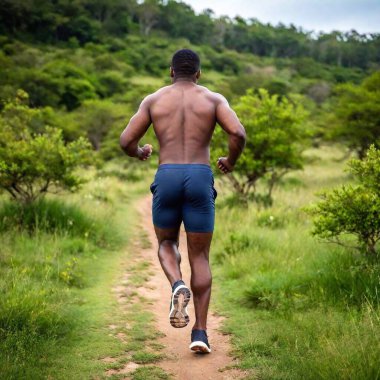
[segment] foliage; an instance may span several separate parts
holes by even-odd
[[[217,17],[211,9],[206,9],[197,15],[191,6],[183,2],[155,0],[115,0],[109,1],[85,0],[72,4],[64,0],[50,0],[41,2],[37,0],[25,1],[4,0],[0,4],[0,33],[20,38],[33,36],[34,40],[52,43],[67,42],[71,47],[102,41],[106,36],[121,37],[139,32],[144,37],[155,33],[178,38],[184,38],[193,43],[203,43],[218,49],[227,48],[262,56],[281,58],[302,58],[309,57],[314,61],[337,66],[368,68],[380,60],[379,54],[380,34],[361,34],[356,31],[321,33],[315,35],[291,24],[287,26],[281,23],[275,26],[255,19],[245,19],[238,16],[232,19],[225,16]]]
[[[341,240],[342,236],[349,234],[355,236],[359,244],[356,248],[373,258],[378,257],[379,251],[376,244],[380,241],[380,152],[372,145],[368,151],[366,157],[363,161],[357,160],[351,160],[349,164],[349,170],[360,183],[357,185],[351,185],[343,186],[332,191],[322,194],[322,201],[313,206],[308,209],[310,213],[314,216],[314,227],[313,234],[331,241],[347,245],[348,243]]]
[[[61,130],[47,126],[44,122],[44,110],[32,109],[27,105],[27,94],[20,90],[16,99],[5,106],[1,113],[0,126],[1,135],[0,148],[0,188],[7,191],[13,199],[23,203],[29,203],[44,195],[49,191],[57,191],[61,189],[76,190],[82,181],[75,173],[75,169],[84,164],[89,163],[90,154],[88,142],[82,138],[68,144],[64,143]]]
[[[120,242],[120,237],[116,233],[111,231],[112,226],[101,222],[101,220],[86,214],[76,205],[72,204],[68,204],[59,200],[40,199],[29,204],[18,204],[14,202],[4,202],[0,208],[0,233],[11,231],[27,232],[31,235],[42,232],[57,235],[76,237],[85,241],[91,241],[99,247],[106,247],[117,246]],[[75,251],[82,251],[83,247],[80,244],[75,246]]]
[[[114,140],[113,148],[114,152],[113,156],[121,152],[118,143],[118,137],[127,121],[126,115],[131,113],[128,107],[122,104],[113,102],[109,100],[89,100],[84,102],[82,106],[65,117],[66,124],[62,126],[65,137],[70,140],[74,140],[84,135],[91,143],[95,150],[99,150],[103,147],[103,143],[111,139]]]
[[[154,328],[146,310],[135,310],[128,315],[115,304],[115,295],[111,290],[125,258],[124,246],[132,231],[134,215],[130,205],[136,191],[134,187],[128,186],[128,198],[119,189],[126,184],[115,179],[107,180],[108,196],[116,202],[101,202],[92,196],[94,188],[99,187],[99,179],[92,179],[79,194],[67,194],[64,200],[46,198],[25,206],[9,201],[2,202],[0,206],[0,275],[2,279],[0,283],[0,356],[1,377],[8,379],[39,379],[53,377],[61,379],[101,377],[110,365],[98,359],[111,355],[129,354],[119,340],[105,334],[104,329],[111,321],[124,327],[126,318],[133,328],[131,341],[137,341],[145,348],[155,339],[152,332]],[[21,208],[24,213],[23,224],[19,224]],[[78,356],[78,349],[87,354]],[[141,319],[141,323],[134,322]]]
[[[2,26],[5,35],[0,37],[2,74],[0,78],[0,108],[16,95],[17,89],[21,88],[29,94],[31,107],[52,107],[56,112],[48,111],[54,116],[45,124],[62,129],[65,141],[70,142],[80,136],[87,136],[103,158],[110,159],[118,155],[117,140],[123,127],[144,96],[169,83],[168,68],[173,51],[186,46],[194,49],[200,54],[204,73],[200,82],[214,91],[223,93],[232,103],[249,88],[265,88],[272,94],[294,98],[294,93],[306,93],[319,107],[314,108],[306,106],[311,112],[313,124],[320,124],[320,131],[330,122],[326,116],[330,109],[330,90],[336,82],[359,81],[366,73],[356,67],[333,66],[315,61],[308,49],[302,49],[307,57],[280,58],[271,51],[272,47],[261,44],[275,44],[276,33],[270,33],[272,40],[264,41],[249,34],[242,46],[230,39],[229,34],[241,33],[243,37],[248,30],[262,33],[265,28],[278,28],[239,20],[216,19],[209,10],[197,16],[189,5],[172,1],[165,3],[153,0],[142,6],[133,1],[114,0],[110,2],[87,0],[73,8],[61,0],[54,6],[48,1],[43,4],[6,2],[7,6],[0,5],[0,14],[5,17],[13,8],[12,19],[7,19]],[[147,36],[139,34],[140,24],[139,14],[154,8],[159,13],[154,15],[154,23]],[[96,35],[84,37],[84,32],[92,33],[90,29],[81,31],[83,17],[93,21],[98,26],[93,31]],[[52,22],[52,34],[44,34],[38,20],[44,20],[46,32]],[[295,30],[288,31],[282,26],[279,33],[299,33]],[[363,43],[365,50],[369,49],[370,41]],[[171,30],[170,39],[165,33]],[[25,16],[33,14],[33,20]],[[259,56],[252,55],[252,51],[256,51]],[[256,42],[264,48],[255,47]],[[251,47],[243,47],[246,42]]]
[[[280,98],[276,95],[270,95],[265,89],[260,89],[257,94],[248,89],[246,96],[242,96],[234,107],[247,132],[248,140],[243,154],[235,167],[234,171],[228,178],[237,192],[246,199],[251,192],[256,199],[262,199],[270,203],[273,188],[288,171],[302,169],[303,160],[301,154],[304,147],[304,141],[308,133],[303,122],[306,114],[302,106],[291,101],[284,97]],[[219,129],[215,140],[218,144],[215,155],[225,155],[227,140]],[[265,195],[257,193],[257,183],[261,180],[265,180],[267,184],[267,191]]]
[[[275,379],[363,379],[378,379],[380,374],[378,363],[380,348],[378,337],[380,333],[379,305],[380,301],[380,263],[369,261],[364,257],[335,244],[321,244],[310,235],[309,219],[298,208],[314,199],[315,192],[327,186],[331,187],[351,179],[342,173],[343,163],[335,159],[342,154],[341,149],[325,147],[308,151],[317,157],[313,162],[306,162],[304,170],[291,174],[304,184],[298,188],[283,186],[278,190],[275,204],[267,209],[248,207],[236,208],[222,202],[230,194],[225,188],[219,192],[220,198],[217,205],[215,238],[213,242],[214,280],[220,285],[214,288],[215,306],[227,317],[222,331],[231,334],[234,351],[239,359],[239,368],[249,372],[248,378]],[[269,215],[282,220],[276,227],[262,222]]]
[[[353,151],[357,152],[359,158],[364,158],[366,151],[372,143],[377,147],[380,147],[380,71],[373,74],[364,80],[361,85],[357,86],[350,83],[338,86],[336,91],[339,97],[336,110],[336,114],[338,121],[338,125],[332,133],[334,138],[343,142]]]

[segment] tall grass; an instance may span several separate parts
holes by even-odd
[[[12,201],[4,202],[0,207],[0,232],[15,231],[22,232],[26,231],[32,234],[37,234],[41,232],[66,236],[77,237],[89,240],[100,246],[105,246],[120,241],[111,224],[105,223],[98,218],[92,217],[87,214],[76,204],[70,204],[57,199],[42,199],[29,204],[20,204]]]
[[[242,367],[254,370],[252,378],[271,379],[380,379],[380,346],[379,342],[380,330],[380,265],[369,262],[348,249],[318,241],[310,236],[310,221],[300,209],[313,199],[316,191],[348,180],[341,169],[343,164],[335,160],[330,150],[321,150],[319,159],[308,166],[304,172],[293,174],[294,180],[288,180],[277,190],[274,206],[268,209],[261,209],[254,205],[244,208],[228,207],[230,196],[226,191],[217,211],[217,227],[214,239],[212,255],[216,280],[220,287],[217,291],[217,305],[230,317],[225,328],[233,333],[236,352],[240,358]],[[319,182],[318,174],[324,175]]]
[[[69,202],[55,199],[45,199],[29,205],[21,205],[8,201],[3,201],[0,206],[0,295],[0,356],[1,378],[12,379],[28,378],[33,379],[48,377],[50,369],[57,357],[65,352],[65,348],[80,336],[92,312],[85,307],[90,289],[98,284],[100,272],[104,278],[107,269],[103,266],[108,262],[112,267],[114,260],[114,251],[119,249],[125,241],[125,233],[117,223],[115,208],[112,202],[120,200],[121,196],[109,187],[108,195],[113,199],[100,201],[94,197],[89,190],[83,190],[89,197],[78,196]],[[67,368],[69,363],[60,363]],[[117,181],[113,180],[113,184],[117,185]]]

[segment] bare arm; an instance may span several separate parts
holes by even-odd
[[[240,122],[236,114],[230,107],[226,99],[221,96],[220,101],[217,106],[216,111],[216,118],[218,123],[229,136],[229,143],[228,145],[229,149],[228,158],[223,157],[218,160],[218,165],[220,169],[225,173],[231,172],[233,168],[241,154],[244,148],[246,140],[246,133],[244,128]]]
[[[127,126],[122,133],[120,137],[120,145],[123,150],[128,156],[132,157],[136,157],[142,160],[146,160],[151,155],[152,151],[151,145],[147,144],[142,148],[138,146],[139,141],[144,135],[148,129],[151,123],[150,110],[149,112],[150,104],[150,98],[149,96],[143,100],[137,112],[130,120]]]

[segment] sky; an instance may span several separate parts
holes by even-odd
[[[354,29],[360,33],[380,33],[380,0],[278,0],[184,0],[184,2],[192,6],[195,11],[199,13],[206,8],[210,8],[215,12],[216,16],[227,15],[232,18],[238,15],[248,18],[255,18],[264,23],[270,23],[275,25],[279,22],[289,25],[291,23],[308,31],[320,31],[329,32],[333,30],[347,31]]]

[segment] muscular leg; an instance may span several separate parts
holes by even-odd
[[[187,232],[187,241],[188,253],[191,269],[191,286],[194,299],[195,314],[196,320],[193,329],[197,329],[206,330],[207,320],[207,315],[210,299],[212,278],[209,263],[209,251],[212,238],[212,233],[197,233]]]
[[[169,229],[162,229],[155,226],[155,230],[158,241],[159,246],[158,251],[158,255],[160,263],[171,285],[178,280],[182,279],[182,274],[180,268],[181,257],[178,250],[179,238],[179,228]]]

